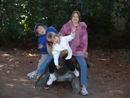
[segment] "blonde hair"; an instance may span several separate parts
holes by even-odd
[[[47,50],[50,55],[52,52],[53,44],[52,39],[57,36],[58,37],[59,37],[56,33],[52,32],[49,32],[47,35],[47,39],[46,37],[47,41]]]

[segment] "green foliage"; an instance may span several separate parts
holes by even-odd
[[[37,41],[33,31],[35,24],[39,23],[43,23],[48,26],[52,25],[58,29],[59,31],[63,24],[67,22],[70,18],[71,13],[75,10],[79,10],[81,12],[82,16],[82,20],[86,22],[88,26],[88,31],[92,33],[88,34],[90,35],[89,39],[95,42],[99,39],[99,43],[103,44],[102,41],[110,43],[108,42],[109,38],[111,38],[107,36],[111,35],[114,30],[114,25],[113,18],[117,17],[121,17],[125,18],[126,24],[126,32],[129,32],[130,28],[130,1],[126,0],[35,0],[37,1],[29,0],[1,0],[0,5],[0,33],[1,43],[0,41],[0,46],[4,45],[7,43],[12,43],[17,44],[21,46],[24,46],[26,42],[30,47],[31,42],[33,46],[33,41]],[[94,40],[93,36],[96,36]]]

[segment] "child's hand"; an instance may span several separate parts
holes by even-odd
[[[58,69],[62,68],[58,65],[55,67]]]
[[[74,33],[75,33],[76,29],[76,27],[72,27],[72,28],[71,32]]]
[[[44,46],[41,44],[39,44],[38,47],[40,49]]]

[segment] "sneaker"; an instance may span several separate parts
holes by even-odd
[[[26,75],[31,79],[36,77],[37,73],[37,71],[35,70],[31,72]]]
[[[85,96],[86,95],[88,95],[88,91],[87,91],[86,87],[82,87],[81,90],[81,94]]]
[[[79,72],[76,68],[73,72],[77,78],[78,76],[79,78]]]
[[[47,80],[47,85],[51,85],[53,82],[53,81],[57,80],[56,79],[55,75],[51,76],[50,75],[48,82]]]

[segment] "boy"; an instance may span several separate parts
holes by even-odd
[[[27,74],[27,75],[29,78],[33,78],[37,77],[37,78],[42,74],[44,74],[46,67],[46,66],[52,59],[52,55],[50,54],[48,54],[46,43],[46,36],[48,32],[53,32],[58,33],[58,32],[55,28],[51,26],[47,28],[46,26],[41,23],[37,24],[34,28],[34,31],[36,35],[38,38],[38,48],[40,51],[42,55],[41,54],[41,58],[38,63],[37,68],[37,69]]]

